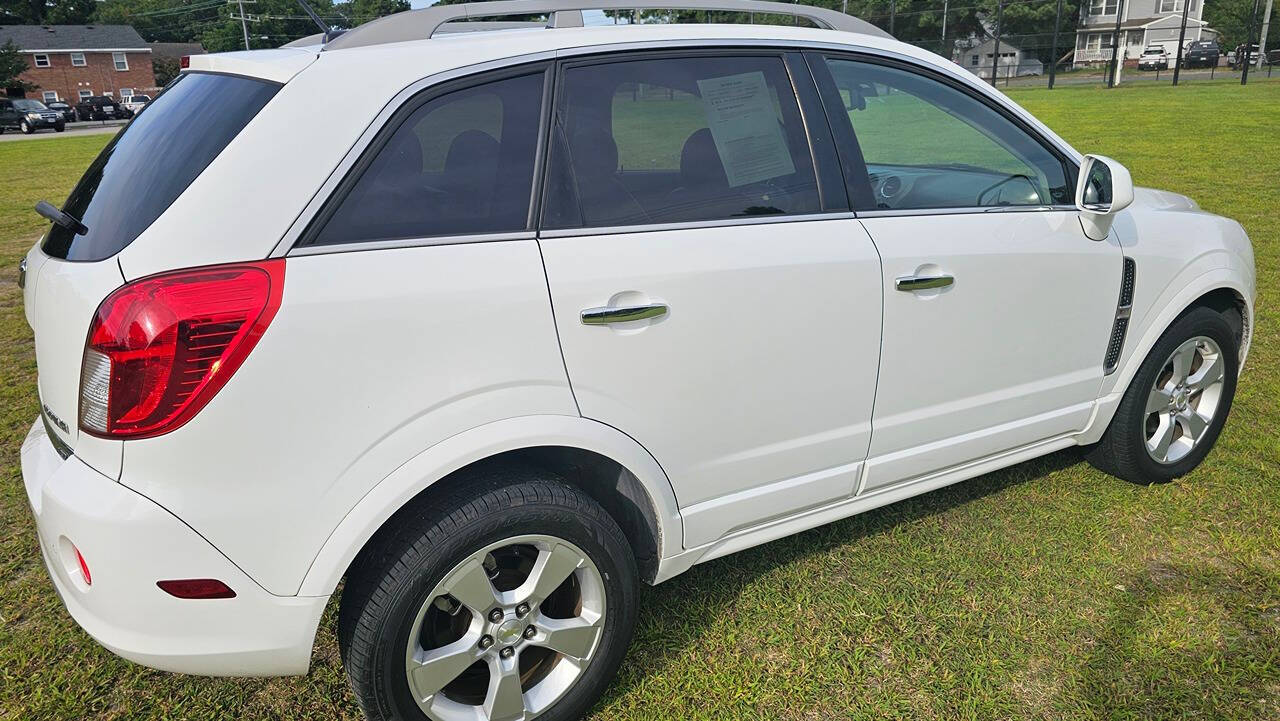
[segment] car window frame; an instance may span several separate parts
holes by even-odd
[[[666,48],[614,49],[560,58],[556,63],[556,76],[551,118],[557,117],[563,102],[564,74],[572,68],[647,60],[678,59],[708,57],[772,57],[781,61],[793,93],[813,170],[820,208],[817,213],[785,214],[685,221],[658,221],[649,223],[613,226],[588,226],[573,228],[546,228],[543,223],[546,203],[545,191],[538,215],[538,236],[548,238],[738,225],[754,225],[851,216],[835,142],[812,74],[803,56],[803,47],[787,44],[750,45],[730,44],[714,44]],[[545,188],[549,181],[549,162],[543,168],[542,184]],[[550,133],[555,131],[555,125],[547,129],[547,147],[550,148]]]
[[[1056,212],[1077,210],[1073,203],[995,206],[968,206],[901,209],[880,209],[866,203],[875,201],[861,145],[851,124],[835,122],[845,110],[826,60],[831,59],[853,61],[884,66],[915,74],[947,86],[984,105],[1011,123],[1057,160],[1063,168],[1066,187],[1074,189],[1079,171],[1079,164],[1027,122],[993,99],[966,86],[964,82],[925,66],[897,58],[853,50],[824,50],[805,51],[805,57],[818,88],[832,131],[836,137],[836,145],[844,171],[850,206],[859,217],[917,216],[1001,212]]]
[[[289,248],[289,254],[300,255],[399,247],[409,247],[516,239],[535,237],[537,212],[541,207],[541,194],[555,73],[553,59],[540,59],[445,78],[417,89],[399,104],[381,124],[369,142],[359,149],[359,155],[346,169]],[[320,244],[315,242],[326,225],[395,134],[416,111],[428,103],[447,95],[504,80],[542,73],[542,99],[536,136],[529,203],[523,229],[507,231],[485,231],[476,233],[423,235],[406,238],[357,240],[342,243]]]

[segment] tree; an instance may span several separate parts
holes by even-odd
[[[340,15],[348,21],[347,26],[352,27],[387,15],[409,10],[410,6],[408,0],[352,0],[348,2],[342,2],[334,5],[335,13]]]
[[[1214,29],[1221,33],[1219,41],[1223,49],[1233,49],[1238,45],[1247,42],[1250,22],[1250,15],[1254,10],[1254,0],[1212,0],[1205,5],[1203,19]],[[1280,48],[1280,22],[1273,16],[1266,45],[1268,49]],[[1257,18],[1254,23],[1254,43],[1258,42],[1266,4],[1264,0],[1259,3]]]
[[[95,0],[0,0],[0,24],[81,24],[89,22],[93,16],[95,8]]]
[[[19,76],[27,70],[28,66],[20,48],[11,40],[0,46],[0,91],[9,90],[19,90],[25,93],[36,90],[39,86],[23,80]]]
[[[169,82],[175,78],[180,72],[180,63],[177,58],[169,57],[157,57],[153,59],[153,68],[156,84],[161,87],[167,86]]]

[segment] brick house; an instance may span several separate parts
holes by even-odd
[[[136,93],[152,94],[157,90],[152,63],[152,50],[131,25],[10,25],[0,27],[0,46],[11,40],[20,48],[29,68],[20,78],[40,87],[30,95],[48,102],[56,99],[74,104],[78,98],[94,95],[109,95],[121,99]]]

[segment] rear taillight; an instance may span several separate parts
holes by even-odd
[[[222,388],[262,336],[281,304],[286,261],[278,259],[261,262],[200,268],[152,276],[121,287],[101,302],[91,324],[83,360],[79,417],[81,429],[93,435],[112,438],[144,438],[168,433],[190,420]]]

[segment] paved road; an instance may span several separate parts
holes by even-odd
[[[67,125],[64,133],[57,133],[52,130],[41,130],[27,136],[17,131],[7,130],[0,137],[0,142],[32,140],[40,139],[73,137],[78,136],[104,134],[114,134],[124,125],[126,121],[112,121],[107,123],[95,122],[87,122]]]

